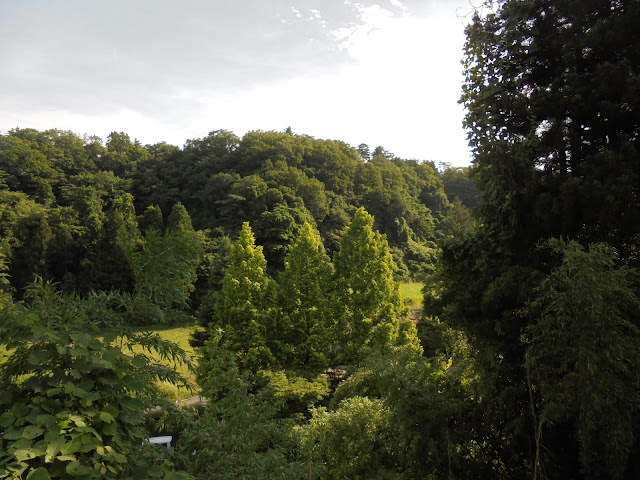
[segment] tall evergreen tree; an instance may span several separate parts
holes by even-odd
[[[149,205],[144,212],[139,218],[138,222],[142,233],[149,229],[154,229],[159,232],[164,232],[164,222],[161,209],[158,205]]]
[[[171,212],[167,220],[167,229],[176,231],[181,232],[194,230],[192,224],[189,214],[183,204],[179,202],[173,205]]]
[[[560,261],[557,255],[536,246],[551,237],[567,237],[585,245],[595,242],[608,242],[619,254],[613,263],[637,265],[640,260],[638,247],[640,236],[640,106],[637,88],[640,71],[640,1],[611,0],[497,0],[492,13],[476,17],[468,27],[462,102],[468,110],[465,122],[474,156],[473,172],[482,196],[477,208],[479,229],[463,239],[455,239],[443,245],[440,292],[426,300],[427,311],[470,333],[476,347],[481,347],[480,362],[491,375],[486,375],[483,420],[489,428],[477,431],[496,465],[506,466],[495,475],[505,477],[539,476],[530,394],[556,377],[538,378],[540,384],[528,386],[523,335],[539,318],[522,315],[523,309],[545,277],[545,305],[570,300],[556,288],[557,278],[549,275]],[[579,426],[573,424],[545,433],[545,446],[550,456],[563,461],[563,471],[578,478],[610,477],[625,467],[604,472],[598,467],[580,462]],[[600,376],[596,395],[605,395],[625,378],[622,358],[615,368]],[[550,314],[544,321],[550,337],[565,335]],[[598,297],[602,292],[597,284],[587,285],[581,295]],[[572,322],[580,322],[585,313],[574,309],[568,313]],[[637,316],[627,316],[626,320],[638,324]],[[569,415],[582,415],[577,407]],[[633,443],[639,438],[635,428]],[[562,348],[556,342],[550,348]]]
[[[521,255],[541,238],[562,235],[581,238],[583,243],[605,241],[615,246],[624,257],[633,256],[638,260],[637,243],[640,232],[640,165],[639,161],[640,101],[637,91],[640,72],[640,38],[637,27],[640,21],[640,4],[636,1],[604,0],[585,1],[573,0],[499,0],[497,13],[475,18],[468,28],[465,61],[466,72],[462,100],[468,111],[465,121],[474,153],[474,172],[481,188],[483,201],[480,209],[486,228],[506,252]]]
[[[387,345],[395,340],[397,333],[397,319],[403,312],[398,285],[393,276],[395,266],[385,236],[373,230],[374,219],[361,207],[355,214],[346,232],[340,242],[340,250],[334,257],[335,274],[334,281],[337,314],[337,334],[348,361],[357,360],[361,355],[361,348],[370,344]]]
[[[270,365],[275,361],[273,354],[267,345],[267,327],[269,278],[266,269],[267,265],[261,246],[256,246],[254,236],[248,222],[244,222],[238,238],[232,245],[230,263],[223,280],[222,288],[217,297],[214,308],[216,321],[210,328],[220,327],[224,329],[226,344],[232,351],[238,352],[245,366],[256,369]]]
[[[471,231],[473,227],[472,217],[467,207],[463,205],[460,199],[456,197],[453,203],[450,204],[449,210],[442,223],[442,230],[445,235],[454,236],[461,236]]]
[[[283,312],[282,338],[290,354],[289,366],[299,371],[307,371],[311,373],[318,373],[327,367],[327,358],[333,345],[332,338],[329,289],[332,272],[332,266],[329,258],[326,254],[318,233],[308,222],[302,226],[299,236],[291,246],[285,260],[285,267],[279,278],[279,305]]]

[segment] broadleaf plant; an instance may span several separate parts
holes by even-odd
[[[163,380],[185,387],[187,383],[176,371],[153,360],[151,351],[175,362],[189,363],[183,351],[176,345],[149,334],[132,331],[119,318],[118,312],[106,306],[114,304],[118,293],[96,293],[85,298],[60,293],[52,285],[38,281],[29,287],[25,301],[19,304],[9,304],[0,313],[0,337],[9,354],[0,373],[0,424],[4,430],[0,437],[0,478],[126,478],[134,472],[146,471],[152,467],[168,474],[172,467],[165,460],[159,465],[145,464],[136,453],[147,434],[144,411],[160,401],[153,382]]]

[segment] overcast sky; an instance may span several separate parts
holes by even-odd
[[[463,110],[457,103],[463,78],[461,63],[465,26],[473,9],[470,0],[61,0],[0,0],[0,133],[15,127],[64,129],[105,139],[111,131],[123,131],[145,144],[163,141],[180,146],[188,139],[201,138],[213,130],[228,129],[240,136],[251,130],[283,130],[289,126],[297,133],[374,147],[380,145],[400,157],[467,165],[471,158],[462,126]]]

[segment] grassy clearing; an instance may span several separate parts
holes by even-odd
[[[194,326],[178,326],[164,327],[152,326],[154,327],[140,328],[141,331],[150,331],[158,334],[162,339],[171,341],[179,345],[186,353],[188,358],[193,362],[195,368],[196,357],[196,353],[189,343],[189,339],[193,331],[200,327]],[[186,365],[175,365],[170,363],[169,366],[175,366],[177,371],[185,378],[192,387],[192,390],[182,388],[178,388],[166,382],[162,382],[159,386],[160,390],[165,394],[168,399],[173,401],[188,398],[198,394],[199,388],[196,383],[194,373],[189,371]],[[162,361],[158,355],[152,354],[151,357],[159,361]]]
[[[423,296],[422,293],[423,283],[408,282],[406,283],[400,283],[400,291],[401,299],[411,308],[417,308],[422,304],[422,300]]]

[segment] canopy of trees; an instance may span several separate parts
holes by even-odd
[[[288,479],[309,468],[296,447],[316,434],[299,429],[311,406],[326,402],[335,385],[320,374],[337,365],[357,366],[375,352],[390,354],[402,347],[420,359],[419,339],[398,294],[397,278],[423,277],[434,268],[437,240],[453,232],[443,226],[453,209],[443,189],[442,176],[431,164],[397,159],[380,147],[365,159],[344,143],[279,132],[251,132],[241,139],[226,131],[215,131],[204,139],[187,141],[184,150],[164,144],[142,146],[123,133],[112,133],[104,145],[98,138],[81,138],[69,132],[16,129],[0,137],[0,283],[3,357],[0,425],[7,430],[0,443],[0,476],[39,478],[150,476],[181,478],[189,472],[202,478],[260,477],[273,470]],[[175,414],[185,434],[180,448],[197,449],[199,457],[147,456],[139,441],[150,434],[142,413],[159,399],[153,380],[182,381],[175,373],[139,350],[184,361],[181,351],[132,327],[192,321],[196,316],[206,328],[193,339],[201,348],[197,380],[213,405],[204,415]],[[202,448],[201,435],[238,431],[244,432],[237,442]],[[310,453],[314,475],[330,474]]]
[[[379,148],[365,163],[355,149],[339,141],[321,140],[291,133],[254,131],[240,138],[227,131],[213,131],[204,139],[188,140],[183,149],[162,143],[143,146],[124,133],[112,133],[104,144],[96,137],[82,138],[70,132],[51,130],[15,129],[0,137],[0,247],[9,260],[10,280],[19,297],[36,275],[59,283],[66,292],[114,288],[131,291],[133,274],[119,238],[139,238],[147,230],[202,230],[209,255],[215,256],[220,239],[238,234],[244,221],[250,222],[272,273],[283,269],[286,250],[305,222],[317,229],[329,255],[339,249],[339,241],[352,215],[362,205],[375,217],[375,229],[387,236],[397,267],[396,276],[424,276],[433,265],[437,239],[446,234],[442,224],[450,209],[443,185],[443,177],[432,164],[398,159]],[[221,274],[208,268],[195,285],[194,299],[198,305],[209,285],[207,279]]]

